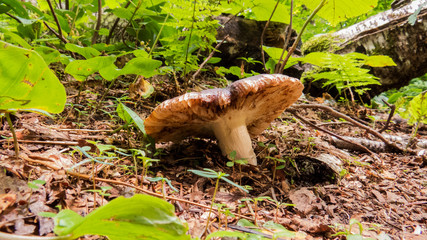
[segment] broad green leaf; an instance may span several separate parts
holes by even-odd
[[[266,21],[270,18],[272,11],[274,8],[277,2],[277,0],[255,0],[253,1],[254,5],[255,6],[251,8],[251,12],[253,13],[254,17],[257,21]],[[290,9],[289,10],[287,6],[285,6],[280,1],[275,12],[271,20],[272,21],[285,23],[289,23]],[[248,16],[251,18],[251,15]]]
[[[225,8],[223,12],[230,13],[234,15],[242,15],[249,19],[254,19],[258,21],[266,21],[269,19],[277,1],[275,0],[236,0],[234,1],[222,1],[221,4]],[[288,6],[286,6],[280,1],[274,14],[271,20],[276,22],[289,23],[290,10]]]
[[[33,48],[32,47],[27,41],[17,34],[11,32],[4,28],[0,28],[0,32],[4,33],[5,37],[5,40],[12,43],[17,44],[24,48],[29,49]]]
[[[263,46],[263,50],[272,58],[274,59],[276,63],[279,61],[281,54],[282,56],[283,49],[281,48],[271,47]],[[284,68],[285,69],[294,65],[298,63],[299,60],[300,62],[300,58],[295,58],[291,56],[288,60]],[[285,58],[288,52],[286,50],[283,54],[282,60]]]
[[[132,15],[132,11],[130,9],[126,8],[116,8],[115,10],[114,8],[112,12],[115,13],[113,14],[120,18],[126,19],[130,19]]]
[[[86,235],[99,235],[106,236],[112,240],[156,239],[190,239],[190,236],[186,234],[187,229],[175,215],[173,205],[160,199],[146,195],[136,195],[130,198],[119,197],[113,200],[108,204],[97,209],[84,218],[75,216],[75,213],[69,210],[65,210],[60,212],[55,219],[57,224],[61,227],[56,226],[54,230],[56,234],[61,235],[71,234],[75,238]]]
[[[73,52],[77,53],[88,59],[99,56],[101,53],[97,50],[95,48],[89,47],[84,47],[77,45],[69,43],[68,42],[65,46],[66,49]]]
[[[144,135],[146,134],[144,125],[144,121],[141,119],[139,115],[123,104],[121,103],[119,103],[116,110],[118,114],[119,117],[123,120],[128,123],[132,123],[133,122]]]
[[[130,60],[123,68],[120,72],[121,75],[132,74],[141,75],[147,78],[151,77],[156,74],[157,74],[157,68],[159,68],[162,64],[162,62],[158,60],[155,60],[144,57],[138,57]]]
[[[40,46],[33,49],[42,56],[47,65],[54,62],[59,62],[61,59],[61,55],[58,50],[55,49],[50,47],[42,46]]]
[[[66,68],[65,67],[65,72],[71,74],[76,80],[80,81],[84,81],[87,77],[96,72],[98,72],[103,69],[110,68],[114,68],[114,63],[116,59],[116,56],[99,56],[97,57],[91,58],[87,60],[76,60],[68,64]],[[110,80],[112,79],[108,79],[106,80]]]
[[[41,56],[37,52],[21,48],[2,41],[0,41],[0,110],[7,110],[38,109],[53,113],[58,113],[62,111],[64,107],[66,99],[65,89],[53,72],[48,67]]]
[[[262,226],[265,228],[274,230],[274,235],[276,238],[278,237],[295,238],[296,234],[296,233],[287,229],[283,226],[280,224],[275,223],[272,221],[268,221]]]
[[[80,225],[84,220],[84,218],[75,212],[69,209],[66,209],[61,211],[56,215],[54,219],[55,223],[54,231],[56,235],[62,236],[66,235],[71,234],[75,227]]]
[[[396,66],[396,63],[388,56],[380,55],[376,55],[378,56],[370,56],[365,60],[364,65],[370,66],[373,67],[379,67],[392,66]]]
[[[30,18],[27,12],[23,6],[22,6],[20,1],[14,0],[2,0],[0,3],[0,7],[1,5],[10,7],[15,13],[18,17],[24,18],[26,19],[30,19]]]
[[[344,21],[350,18],[358,16],[368,12],[377,6],[378,0],[327,0],[326,5],[316,14],[329,22],[332,26],[336,26],[340,22]],[[310,9],[313,10],[317,7],[322,0],[302,0],[301,2]]]

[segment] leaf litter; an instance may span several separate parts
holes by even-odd
[[[135,131],[123,130],[112,134],[112,130],[122,124],[114,116],[114,101],[107,99],[102,107],[104,114],[91,112],[89,105],[99,97],[92,93],[102,90],[90,80],[86,85],[88,89],[81,96],[79,106],[68,105],[59,118],[54,120],[31,113],[21,113],[14,122],[25,158],[14,160],[12,143],[6,139],[0,140],[0,165],[2,169],[0,177],[0,230],[8,233],[52,236],[53,220],[37,215],[41,212],[57,212],[68,207],[83,216],[119,196],[130,196],[142,190],[166,197],[175,205],[177,215],[189,224],[189,233],[194,237],[200,237],[207,221],[208,207],[212,199],[215,181],[192,174],[186,170],[208,168],[230,174],[230,179],[243,186],[247,185],[252,188],[249,195],[225,183],[221,183],[216,200],[223,210],[212,215],[213,222],[207,230],[212,232],[238,225],[239,218],[262,224],[269,221],[275,221],[290,230],[301,233],[307,239],[336,239],[333,234],[348,228],[351,219],[357,219],[363,226],[363,237],[378,237],[380,233],[385,233],[392,239],[419,239],[427,230],[427,187],[425,154],[413,155],[405,153],[377,152],[377,159],[369,154],[350,149],[339,149],[328,134],[316,130],[296,119],[288,111],[272,123],[270,127],[252,141],[261,163],[258,167],[240,166],[227,167],[226,162],[215,142],[198,139],[187,140],[177,143],[156,144],[162,150],[157,157],[162,160],[149,168],[147,177],[165,177],[177,191],[161,181],[151,182],[135,172],[133,159],[128,155],[108,150],[104,155],[112,155],[99,160],[112,165],[96,163],[91,161],[74,168],[75,175],[70,175],[68,169],[89,158],[77,150],[76,146],[89,148],[93,156],[102,155],[94,142],[123,149],[142,148],[140,135]],[[166,85],[163,79],[158,82],[151,80],[151,85],[155,88],[153,98],[141,99],[125,105],[144,116],[157,104],[152,99],[165,99],[179,94],[170,83],[166,97],[159,88]],[[366,132],[347,124],[331,124],[326,127],[342,136],[373,140]],[[331,123],[335,120],[320,110],[310,109],[298,109],[305,118],[316,124]],[[402,120],[390,123],[389,134],[401,137],[408,137],[412,129]],[[357,107],[332,106],[349,115],[355,114]],[[426,141],[426,129],[421,127],[416,138],[420,141]],[[109,195],[102,196],[96,190],[103,186],[110,186]],[[28,183],[38,179],[46,182],[33,190]],[[11,137],[7,124],[2,124],[0,135]],[[121,96],[123,87],[117,86],[109,94]],[[370,109],[372,115],[386,120],[387,115]],[[241,200],[245,198],[255,198],[264,196],[270,197],[257,202]],[[68,83],[67,91],[75,91],[76,85]],[[277,202],[294,204],[277,208]],[[77,94],[67,100],[77,102]],[[230,214],[225,214],[225,209],[230,209]],[[83,239],[97,239],[97,237],[87,237]]]

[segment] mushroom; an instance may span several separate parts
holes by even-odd
[[[177,141],[189,136],[208,138],[216,137],[223,155],[228,156],[232,151],[236,151],[236,159],[246,159],[252,165],[257,165],[257,160],[251,144],[251,137],[258,135],[277,117],[288,107],[298,99],[302,93],[303,85],[298,79],[279,74],[263,74],[236,81],[225,88],[204,90],[200,92],[191,92],[165,101],[156,107],[152,113],[145,119],[145,129],[147,134],[154,138],[157,142],[164,141]]]

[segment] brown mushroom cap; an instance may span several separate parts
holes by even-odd
[[[215,131],[216,126],[230,122],[236,121],[241,122],[247,127],[247,131],[251,137],[260,134],[277,117],[288,107],[297,100],[302,93],[303,86],[299,80],[294,78],[279,74],[262,74],[237,81],[222,89],[212,89],[199,92],[191,92],[165,101],[155,108],[151,115],[146,118],[145,123],[145,129],[147,134],[154,138],[157,142],[162,141],[173,141],[180,140],[188,136],[203,137],[214,137],[218,135]]]

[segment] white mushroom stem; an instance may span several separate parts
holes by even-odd
[[[248,160],[248,163],[252,165],[257,165],[257,161],[256,156],[253,150],[250,136],[248,132],[245,120],[243,117],[235,116],[230,117],[230,114],[223,117],[219,120],[213,124],[213,131],[218,141],[218,144],[223,154],[228,157],[231,152],[234,151],[237,153],[235,159],[243,159]]]

